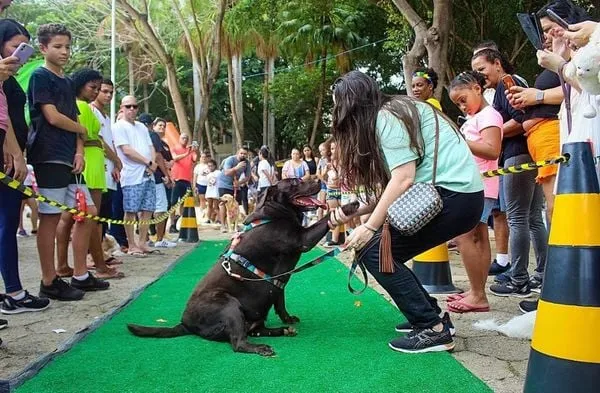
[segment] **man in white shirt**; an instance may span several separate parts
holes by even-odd
[[[156,154],[147,130],[146,126],[136,121],[138,106],[136,98],[132,96],[125,96],[120,103],[123,116],[113,127],[114,144],[117,149],[117,153],[123,164],[123,168],[120,173],[125,215],[124,220],[134,220],[139,215],[139,220],[149,220],[155,210],[156,198],[156,193],[153,174],[157,167],[155,156]],[[139,225],[139,242],[135,241],[134,228],[130,225],[125,225],[129,246],[128,254],[136,256],[144,256],[150,251],[147,246],[148,234],[148,225]]]

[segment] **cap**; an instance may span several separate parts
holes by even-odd
[[[146,125],[147,126],[151,125],[153,121],[153,119],[151,115],[147,113],[143,113],[139,115],[138,120],[140,122]]]

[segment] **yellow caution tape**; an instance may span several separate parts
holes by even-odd
[[[154,224],[159,223],[167,219],[185,200],[191,193],[189,189],[181,199],[166,212],[155,218],[150,220],[134,221],[136,220],[115,220],[101,217],[87,213],[65,205],[47,198],[44,196],[36,193],[30,188],[0,171],[0,182],[11,188],[20,192],[30,198],[33,198],[40,202],[45,203],[51,206],[56,207],[75,216],[83,217],[98,222],[125,225]]]

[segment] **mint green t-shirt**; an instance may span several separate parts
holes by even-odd
[[[436,181],[436,185],[455,192],[468,193],[483,191],[483,182],[476,163],[465,140],[455,132],[447,120],[439,115],[439,142]],[[376,126],[382,151],[390,171],[401,165],[418,159],[418,155],[411,150],[409,136],[403,123],[386,110],[379,110]],[[416,167],[415,182],[422,182],[431,183],[433,178],[433,163],[435,143],[435,122],[434,113],[430,106],[424,103],[415,102],[419,113],[421,128],[425,145],[425,152],[422,163]]]

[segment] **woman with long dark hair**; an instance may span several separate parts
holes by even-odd
[[[372,213],[366,222],[355,229],[349,237],[348,246],[357,250],[357,257],[388,293],[408,320],[408,327],[403,324],[396,327],[398,331],[413,330],[405,336],[389,342],[391,349],[404,352],[422,352],[451,350],[454,346],[449,315],[440,316],[441,311],[435,299],[428,294],[411,271],[403,263],[421,253],[471,230],[478,222],[482,214],[484,201],[483,184],[476,164],[464,139],[460,136],[453,123],[429,104],[409,97],[383,95],[373,79],[358,71],[352,71],[337,80],[333,87],[332,135],[338,145],[340,175],[353,188],[362,187],[361,197],[368,205],[361,209],[361,214]],[[382,231],[389,206],[412,185],[418,182],[433,183],[435,135],[439,140],[436,164],[436,187],[443,201],[443,210],[413,236],[404,236],[390,225],[390,248],[381,251],[391,253],[394,268],[392,273],[379,271]],[[348,221],[339,208],[332,215],[332,224]]]

